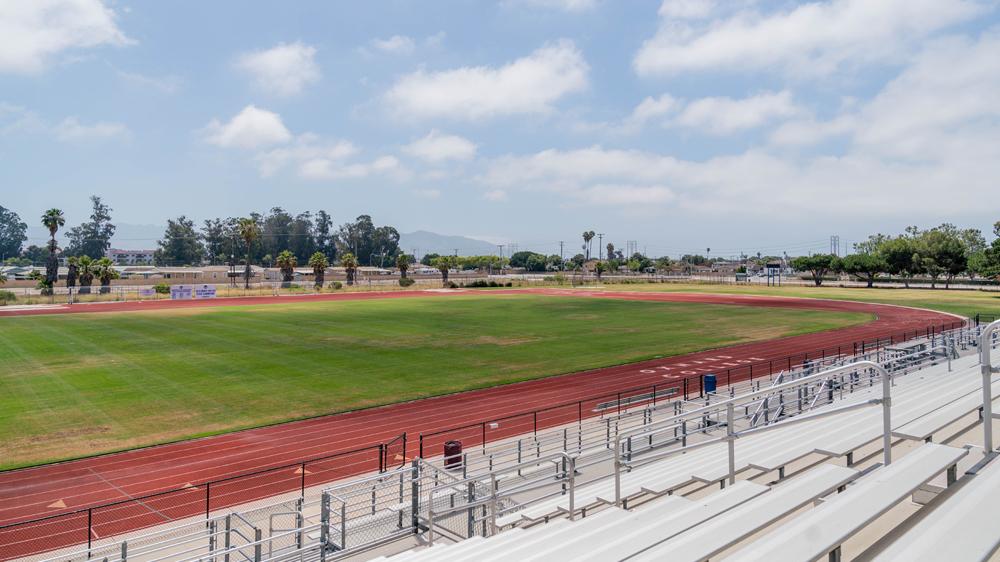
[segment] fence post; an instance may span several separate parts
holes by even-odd
[[[320,536],[320,559],[325,561],[327,546],[329,539],[330,507],[330,492],[324,491],[321,497],[321,513]],[[341,528],[345,527],[344,522],[341,520]]]
[[[533,413],[533,422],[534,434],[537,435],[538,425],[537,415],[538,411],[536,409]]]
[[[379,473],[385,472],[385,459],[386,451],[384,443],[379,443],[378,449],[379,451]]]
[[[88,508],[87,512],[88,514],[87,530],[88,538],[87,536],[88,560],[91,556],[92,538],[93,534],[92,527],[92,508]]]
[[[422,433],[419,436],[419,454],[418,456],[422,458],[424,457],[424,437]]]
[[[210,510],[210,486],[211,482],[206,482],[205,508],[205,514],[207,520],[209,518]]]
[[[224,550],[226,553],[224,556],[224,562],[230,562],[230,557],[229,550],[231,546],[231,533],[232,527],[231,514],[227,514],[225,520],[225,529]]]
[[[412,467],[411,478],[411,522],[414,534],[419,534],[419,529],[420,487],[420,478],[418,460],[414,459],[411,463]]]
[[[255,539],[254,556],[254,562],[260,562],[262,559],[262,532],[260,528],[255,528],[255,532],[254,535]]]
[[[306,477],[306,464],[304,461],[301,465],[301,476],[300,495],[304,498],[305,483]]]

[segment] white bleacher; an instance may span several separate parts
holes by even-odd
[[[468,540],[449,546],[436,546],[385,558],[389,562],[457,561],[496,562],[515,560],[571,559],[576,560],[618,560],[663,541],[668,545],[675,539],[708,533],[712,540],[698,542],[709,545],[726,536],[737,538],[769,524],[780,517],[844,486],[858,475],[857,471],[824,463],[789,481],[772,488],[744,481],[699,500],[671,497],[656,501],[632,511],[611,507],[594,515],[577,521],[561,520],[556,523],[503,533],[487,539]]]
[[[641,551],[627,559],[636,561],[669,559],[673,562],[700,562],[709,558],[784,516],[845,485],[859,474],[855,470],[828,464],[822,464],[791,480],[775,487],[770,493],[756,501],[749,502],[701,525],[686,533]]]
[[[736,471],[741,472],[750,468],[768,472],[778,469],[809,455],[816,453],[839,457],[865,446],[881,436],[881,412],[864,409],[836,416],[836,431],[831,431],[829,419],[818,419],[742,438],[736,441]],[[937,419],[933,412],[944,409],[946,418],[950,419],[949,406],[954,404],[963,409],[979,397],[980,377],[974,356],[955,361],[954,371],[948,374],[946,365],[938,365],[900,379],[893,391],[892,426],[900,431],[916,421]],[[719,443],[688,452],[666,460],[636,468],[622,476],[621,489],[623,499],[646,493],[660,495],[694,482],[717,483],[729,475],[725,444]],[[503,526],[522,521],[533,522],[567,513],[570,508],[568,495],[559,495],[498,517],[497,524]],[[589,506],[614,502],[614,481],[609,477],[576,487],[574,506],[578,511]],[[880,394],[878,386],[859,391],[828,408],[862,402]],[[948,385],[942,385],[941,376],[948,376]],[[1000,381],[994,384],[1000,390]]]
[[[893,431],[893,435],[898,437],[917,440],[929,440],[935,434],[966,416],[982,408],[983,401],[980,392],[981,384],[976,386],[974,391],[965,395],[941,408],[936,409]],[[1000,391],[1000,381],[994,381],[991,386],[994,396]]]
[[[1000,547],[1000,538],[996,518],[996,509],[1000,502],[1000,461],[993,460],[963,484],[955,493],[933,508],[931,512],[872,559],[876,562],[894,562],[898,561],[917,562],[966,562],[988,560]]]
[[[848,538],[906,498],[921,486],[942,472],[954,467],[968,450],[933,444],[927,444],[909,453],[900,460],[887,467],[879,468],[847,491],[826,501],[821,505],[724,559],[738,561],[796,562],[813,560],[834,551]]]

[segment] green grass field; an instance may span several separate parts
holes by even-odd
[[[758,285],[727,285],[704,283],[640,283],[636,284],[607,284],[604,288],[615,291],[624,290],[661,292],[691,292],[737,294],[751,294],[829,299],[891,304],[937,310],[970,317],[977,313],[1000,314],[1000,292],[963,290],[880,288],[792,286],[770,287]]]
[[[7,468],[249,427],[266,423],[393,402],[745,342],[837,328],[871,320],[866,314],[677,303],[658,303],[526,295],[416,298],[189,309],[121,314],[85,314],[0,318],[0,466]]]

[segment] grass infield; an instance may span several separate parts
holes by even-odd
[[[0,468],[10,468],[239,429],[279,421],[394,402],[740,343],[831,329],[870,321],[867,314],[683,303],[661,303],[527,295],[471,295],[446,298],[416,298],[187,309],[117,314],[113,313],[1,318],[0,326]]]

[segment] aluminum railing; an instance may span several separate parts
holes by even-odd
[[[469,510],[481,506],[489,506],[490,528],[490,534],[495,534],[497,530],[496,517],[498,504],[502,498],[512,496],[517,493],[523,493],[530,490],[532,484],[537,484],[542,481],[530,482],[508,491],[503,494],[498,493],[497,478],[505,472],[516,471],[523,467],[515,465],[502,471],[489,473],[489,485],[491,492],[486,498],[474,499],[464,504],[436,510],[432,501],[428,507],[427,528],[427,543],[432,546],[434,541],[435,519],[450,514]],[[574,503],[575,491],[576,457],[563,452],[550,455],[544,460],[551,461],[561,460],[564,467],[563,478],[567,484],[567,491],[569,503],[569,519],[573,520],[575,516],[575,507]],[[450,487],[459,487],[481,483],[485,480],[481,477],[473,477],[450,483]],[[547,486],[551,479],[547,477],[543,480]]]
[[[772,430],[822,417],[833,415],[871,405],[882,404],[883,416],[883,465],[891,465],[891,375],[885,367],[872,361],[862,361],[825,371],[767,389],[757,391],[679,416],[674,420],[688,419],[692,416],[725,407],[726,417],[726,435],[694,444],[663,452],[653,456],[646,456],[643,460],[647,462],[672,456],[695,449],[722,442],[727,443],[728,463],[728,481],[730,485],[735,483],[735,441],[738,437]],[[742,431],[735,431],[734,405],[740,400],[744,400],[813,382],[825,380],[837,374],[848,372],[856,372],[865,369],[871,369],[881,374],[882,390],[882,397],[834,409],[796,417],[769,425]],[[614,440],[615,505],[622,506],[621,489],[621,474],[623,466],[622,443],[628,438],[650,435],[658,430],[645,428],[620,433]]]

